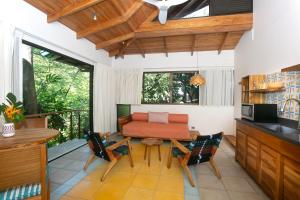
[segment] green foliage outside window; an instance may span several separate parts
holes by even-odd
[[[194,72],[145,72],[143,82],[143,103],[148,104],[199,104],[199,88],[194,86],[190,86],[190,81],[191,77],[196,73]]]
[[[83,137],[78,133],[81,133],[83,128],[89,128],[89,95],[90,87],[89,85],[90,73],[83,71],[79,68],[73,65],[64,63],[59,61],[54,53],[50,53],[40,49],[32,47],[31,49],[32,53],[32,57],[34,81],[34,88],[33,88],[36,100],[37,113],[46,113],[61,112],[69,110],[87,110],[80,113],[80,124],[81,130],[78,130],[79,117],[78,112],[73,112],[72,117],[70,112],[66,112],[61,114],[53,114],[48,116],[48,122],[49,128],[53,128],[59,130],[61,134],[59,137],[49,142],[50,147],[74,138]],[[24,102],[28,104],[31,100],[30,97],[24,98]],[[29,114],[36,114],[34,113],[26,113]]]

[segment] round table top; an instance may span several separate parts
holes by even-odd
[[[16,130],[16,134],[14,136],[5,138],[1,134],[0,137],[0,150],[5,149],[21,147],[27,146],[33,144],[41,144],[46,143],[50,140],[58,136],[59,132],[58,130],[42,128],[26,129],[28,128],[24,129]]]
[[[149,146],[160,145],[163,143],[163,140],[158,139],[154,138],[146,138],[142,140],[141,143]]]

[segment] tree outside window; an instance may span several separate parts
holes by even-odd
[[[199,88],[194,86],[190,86],[190,78],[197,72],[192,71],[188,72],[145,72],[143,79],[143,97],[142,102],[145,104],[199,104]]]

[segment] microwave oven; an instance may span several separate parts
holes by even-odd
[[[273,123],[277,122],[277,104],[242,104],[241,113],[243,119],[247,119],[256,122],[260,122]]]

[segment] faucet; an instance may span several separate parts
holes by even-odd
[[[282,112],[280,113],[283,113],[285,109],[287,102],[292,101],[296,101],[298,103],[299,107],[299,111],[298,124],[298,129],[300,129],[300,100],[299,100],[295,98],[290,98],[286,100],[285,101],[283,105],[283,106],[280,111]]]

